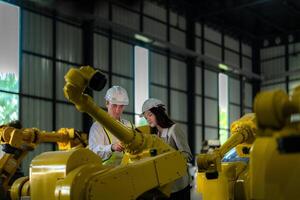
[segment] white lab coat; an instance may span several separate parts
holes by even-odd
[[[105,130],[101,124],[97,122],[94,122],[90,129],[89,134],[89,149],[91,150],[102,158],[102,161],[105,161],[109,159],[112,155],[112,154],[116,154],[119,159],[113,164],[120,164],[123,153],[121,152],[112,152],[111,147],[112,144],[119,142],[119,140],[113,135],[108,132],[109,131]],[[133,129],[133,125],[128,121],[124,119],[121,119],[121,123]],[[107,134],[110,134],[108,138]]]
[[[186,135],[182,130],[178,124],[174,124],[169,128],[165,128],[163,129],[160,137],[167,143],[172,147],[182,153],[188,162],[192,161],[192,156],[190,148],[188,144],[187,136]],[[189,173],[181,178],[175,181],[175,182],[172,188],[172,193],[177,192],[187,187],[190,183],[190,180]],[[188,172],[188,167],[187,170]]]

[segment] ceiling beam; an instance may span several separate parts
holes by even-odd
[[[213,20],[207,20],[207,22],[209,22],[215,26],[218,27],[220,27],[219,30],[222,30],[229,35],[233,35],[230,33],[234,32],[239,33],[236,35],[243,36],[246,38],[247,38],[252,41],[257,39],[257,36],[256,36],[249,32],[245,30],[240,28],[240,27],[232,25],[232,24],[227,23],[227,22],[218,18],[214,18]],[[221,23],[222,25],[222,26],[220,25]]]
[[[282,0],[284,1],[281,1],[281,4],[284,6],[296,16],[300,16],[300,11],[295,4],[286,0]]]
[[[258,1],[253,1],[242,4],[229,8],[222,9],[213,11],[208,11],[210,12],[200,15],[198,15],[197,19],[207,18],[210,17],[226,13],[239,10],[242,9],[251,7],[267,3],[272,2],[272,0],[256,0]]]
[[[258,12],[251,9],[247,9],[246,11],[250,13],[256,17],[257,19],[270,26],[282,33],[284,34],[288,34],[288,30],[287,32],[286,29],[277,24],[276,24],[273,22],[268,18],[267,17],[260,14]]]

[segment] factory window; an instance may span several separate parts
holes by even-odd
[[[19,7],[14,6],[6,3],[0,2],[0,66],[0,125],[7,122],[18,119],[19,101],[19,94],[18,96],[19,88],[19,15]]]
[[[228,76],[224,74],[220,73],[219,76],[219,125],[220,129],[219,131],[220,141],[222,145],[227,139],[228,137],[228,114]]]
[[[147,49],[137,46],[135,46],[134,51],[134,75],[135,79],[134,84],[135,90],[135,97],[134,101],[135,103],[135,107],[134,112],[135,110],[135,124],[138,125],[142,125],[146,124],[146,120],[144,118],[140,118],[138,114],[140,114],[142,110],[142,105],[145,100],[149,98],[149,52]]]

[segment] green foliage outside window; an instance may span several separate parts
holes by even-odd
[[[219,118],[219,122],[220,128],[221,128],[219,133],[220,137],[220,142],[221,144],[225,143],[228,138],[228,131],[225,129],[228,129],[228,111],[227,113],[226,108],[220,108]]]
[[[19,99],[18,95],[4,92],[0,92],[0,125],[3,124],[7,123],[14,120],[18,119],[18,115]],[[0,73],[0,89],[4,91],[14,92],[18,92],[18,80],[15,74],[13,73]]]
[[[227,129],[228,127],[228,112],[226,112],[226,110],[221,108],[220,111],[220,128]]]
[[[18,92],[18,80],[15,74],[13,73],[0,73],[0,89],[3,90],[13,92]]]

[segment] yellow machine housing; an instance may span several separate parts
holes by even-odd
[[[11,195],[12,199],[16,199],[23,196],[23,187],[30,188],[30,196],[31,200],[38,200],[42,199],[53,200],[68,200],[103,199],[107,200],[112,199],[136,199],[141,196],[146,197],[152,196],[154,193],[163,196],[169,196],[174,181],[183,176],[187,173],[187,164],[183,155],[172,148],[157,136],[149,134],[145,128],[128,128],[108,115],[107,113],[95,104],[91,97],[84,93],[85,89],[89,86],[98,89],[103,87],[95,85],[97,82],[104,83],[102,74],[90,67],[83,67],[79,69],[71,68],[65,77],[66,83],[64,89],[65,97],[76,106],[79,111],[87,113],[100,123],[111,133],[121,141],[125,149],[126,155],[121,165],[115,167],[102,164],[101,158],[88,149],[81,148],[77,148],[65,151],[47,152],[41,154],[32,160],[30,169],[29,184],[24,179],[18,181],[18,186],[20,182],[24,183],[22,187],[14,186],[11,188],[18,188],[18,192]]]
[[[257,200],[275,200],[298,199],[300,198],[300,192],[299,188],[300,182],[300,120],[299,116],[300,112],[300,87],[298,86],[293,92],[291,99],[283,90],[277,90],[259,93],[255,99],[254,107],[257,117],[257,123],[258,127],[257,138],[253,145],[250,157],[249,171],[250,181],[250,198]]]
[[[232,124],[230,128],[231,136],[220,148],[215,150],[210,154],[202,154],[198,155],[197,160],[198,171],[196,180],[197,182],[197,191],[202,194],[203,200],[211,200],[248,199],[248,195],[245,190],[245,188],[248,183],[248,176],[247,172],[248,166],[243,162],[221,162],[222,159],[227,152],[233,148],[236,148],[237,154],[241,157],[249,157],[249,149],[255,138],[256,131],[255,116],[254,114],[247,114]]]
[[[20,180],[15,182],[15,184],[11,190],[9,184],[12,178],[20,164],[29,151],[34,150],[38,144],[46,142],[56,142],[60,150],[70,149],[74,147],[85,147],[87,144],[87,135],[74,130],[70,128],[62,128],[55,132],[51,132],[41,131],[36,128],[30,128],[18,129],[4,125],[0,127],[0,144],[5,145],[9,148],[11,152],[4,154],[0,161],[1,186],[4,193],[8,193],[9,189],[14,193],[17,192],[17,194],[20,192],[19,189],[21,187],[28,181],[28,178],[23,178]],[[29,194],[29,186],[26,190],[24,186],[23,194],[26,196]]]
[[[244,117],[234,123],[231,127],[231,132],[233,132],[234,124],[239,124],[240,128],[236,129],[240,134],[231,136],[228,140],[220,149],[215,151],[210,155],[201,155],[197,158],[199,171],[197,178],[197,183],[198,191],[202,193],[203,200],[227,200],[235,199],[242,200],[246,199],[257,200],[275,200],[300,199],[300,190],[298,189],[300,184],[300,87],[297,87],[290,99],[287,94],[281,90],[262,92],[256,96],[254,104],[255,118],[247,122]],[[227,150],[236,146],[239,156],[243,156],[245,145],[251,148],[249,153],[244,155],[249,157],[249,164],[237,162],[229,163],[220,163],[221,159]],[[241,145],[235,146],[241,143],[245,143]],[[214,177],[210,176],[212,172]],[[249,128],[244,129],[245,126]]]

